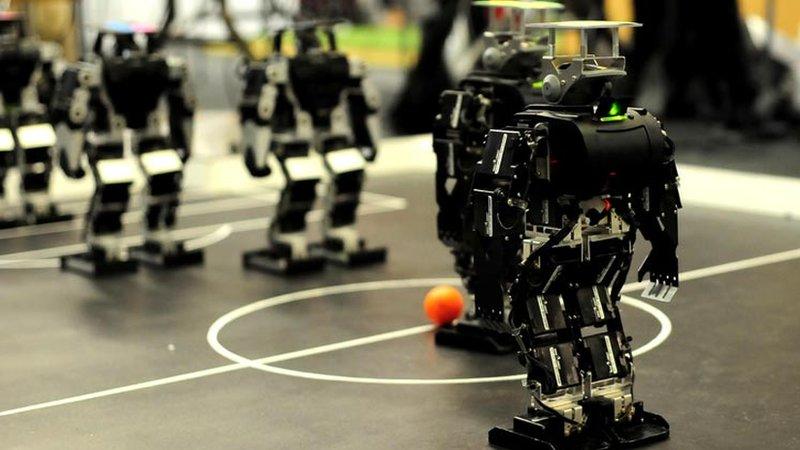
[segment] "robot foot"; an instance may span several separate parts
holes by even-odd
[[[161,243],[154,241],[147,241],[141,246],[134,247],[130,249],[130,254],[132,258],[142,263],[153,267],[170,268],[199,264],[202,264],[204,260],[204,252],[200,249],[189,251],[185,250],[183,242],[176,243],[173,249],[166,251]]]
[[[45,212],[35,213],[30,208],[26,208],[26,212],[24,216],[17,218],[0,220],[0,229],[5,229],[29,225],[35,225],[53,223],[72,220],[75,217],[71,214],[59,212],[55,205],[51,205],[49,209]]]
[[[346,251],[340,240],[335,238],[327,238],[322,243],[312,244],[311,249],[312,253],[326,259],[332,263],[343,266],[350,267],[354,267],[382,263],[386,261],[387,255],[387,249],[383,247],[367,248],[364,240],[361,239],[357,250],[350,251]]]
[[[21,219],[13,219],[3,218],[5,219],[0,219],[0,229],[5,229],[14,228],[20,226],[26,225],[25,221]]]
[[[38,212],[30,205],[26,206],[26,210],[27,224],[42,224],[73,220],[74,216],[71,214],[59,212],[55,204],[50,204],[44,212]]]
[[[292,258],[290,252],[284,251],[278,248],[267,248],[246,252],[243,256],[243,263],[246,268],[258,270],[269,273],[281,275],[291,275],[315,272],[319,271],[323,269],[326,261],[324,257],[311,255],[303,258]]]
[[[483,321],[475,319],[463,319],[452,324],[440,327],[435,334],[435,341],[437,345],[464,349],[471,351],[494,354],[507,354],[512,353],[518,348],[512,336],[487,326]]]
[[[108,260],[102,255],[96,252],[89,251],[89,252],[61,257],[61,269],[64,271],[69,271],[92,277],[100,277],[126,273],[132,273],[138,271],[138,262],[134,260]]]
[[[615,449],[639,447],[669,438],[669,424],[660,416],[644,411],[641,401],[633,405],[634,411],[633,417],[629,421],[617,422],[600,417],[596,418],[590,417],[584,429],[565,437],[563,420],[551,414],[540,411],[533,411],[527,415],[514,417],[513,429],[494,427],[489,433],[489,443],[494,447],[515,450],[517,449],[568,450]]]
[[[652,443],[667,439],[669,436],[669,424],[662,416],[649,412],[645,411],[642,403],[638,402],[633,405],[634,411],[631,421],[612,423],[606,428],[606,434],[614,448],[630,448],[643,446]]]

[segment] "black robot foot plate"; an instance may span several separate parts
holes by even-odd
[[[388,253],[386,247],[364,248],[351,252],[329,248],[324,244],[315,244],[311,246],[312,253],[331,262],[338,265],[349,267],[354,267],[382,263],[386,261]]]
[[[184,250],[182,244],[179,244],[174,252],[163,252],[158,248],[146,245],[131,248],[130,251],[131,258],[135,259],[147,265],[155,267],[172,268],[203,263],[204,259],[204,253],[201,249],[189,251]]]
[[[513,338],[510,334],[504,333],[491,328],[481,321],[473,319],[463,319],[451,325],[447,325],[439,328],[436,332],[435,339],[436,344],[442,346],[464,349],[472,351],[494,354],[506,354],[514,352],[516,348],[516,344]]]
[[[88,276],[97,277],[107,276],[126,273],[132,273],[138,271],[138,262],[134,260],[107,260],[91,252],[65,256],[60,259],[62,270],[73,272]]]
[[[21,217],[13,219],[4,219],[0,220],[0,229],[5,229],[31,225],[37,225],[60,222],[72,220],[75,217],[71,214],[65,213],[60,213],[54,208],[49,213],[34,215],[32,214],[26,217]]]
[[[243,263],[246,268],[258,270],[269,273],[283,275],[290,275],[307,273],[319,271],[323,269],[326,261],[322,256],[311,256],[304,258],[291,258],[281,254],[274,249],[266,248],[268,249],[257,250],[246,252],[243,256]]]
[[[489,433],[489,443],[494,447],[514,450],[519,449],[569,450],[618,449],[636,448],[667,439],[669,435],[669,425],[663,417],[644,411],[642,402],[633,405],[634,413],[630,421],[616,422],[602,418],[589,418],[585,429],[568,437],[564,437],[562,420],[545,413],[537,413],[515,417],[513,429],[495,427]]]
[[[43,224],[59,222],[68,221],[74,219],[74,215],[67,213],[60,213],[54,210],[52,213],[41,215],[34,216],[32,219],[32,224]]]

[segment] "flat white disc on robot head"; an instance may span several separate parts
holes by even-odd
[[[360,151],[354,148],[331,151],[324,155],[326,161],[334,173],[345,173],[364,169],[365,165],[365,161]]]
[[[136,168],[133,162],[127,159],[109,159],[97,161],[96,169],[100,180],[105,184],[112,184],[133,183],[136,175]]]
[[[630,28],[641,27],[641,23],[626,21],[613,21],[591,20],[575,20],[571,21],[546,22],[527,24],[525,28],[540,29],[571,30],[604,29]]]
[[[512,0],[478,0],[472,3],[474,6],[481,7],[504,7],[527,10],[537,10],[541,11],[556,10],[564,10],[564,5],[555,2],[547,1],[534,1]]]
[[[9,152],[14,150],[15,146],[13,135],[10,129],[4,128],[6,129],[0,129],[0,152]]]
[[[147,176],[178,172],[182,171],[183,167],[183,163],[180,158],[177,151],[170,149],[142,153],[139,157],[143,170]]]
[[[285,160],[284,164],[290,178],[295,181],[304,180],[321,179],[323,175],[323,169],[320,159],[313,157],[290,157]]]
[[[56,144],[57,140],[55,131],[52,125],[45,123],[42,124],[28,125],[18,127],[17,132],[17,136],[21,149],[47,148],[52,147]]]

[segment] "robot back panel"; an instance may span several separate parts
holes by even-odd
[[[547,125],[547,147],[549,162],[545,176],[559,194],[574,195],[580,199],[585,199],[600,195],[611,195],[638,191],[649,185],[661,166],[670,162],[673,156],[673,150],[655,117],[644,110],[631,108],[625,114],[613,116],[613,121],[606,121],[607,117],[595,117],[589,107],[573,111],[555,111],[549,106],[536,105],[517,115],[515,120],[526,128],[536,127],[538,123]]]
[[[0,92],[2,92],[3,100],[6,104],[19,104],[21,100],[21,94],[23,89],[30,84],[32,75],[40,63],[40,53],[38,49],[24,45],[16,45],[14,46],[5,46],[0,49],[0,66],[4,72],[2,77],[0,77]]]
[[[117,113],[125,117],[127,126],[134,129],[145,128],[147,121],[148,115],[157,108],[159,101],[167,90],[169,83],[169,68],[164,57],[147,55],[133,58],[124,58],[115,56],[104,59],[103,68],[103,77],[106,91]]]
[[[310,113],[315,127],[330,127],[330,111],[340,104],[343,91],[350,85],[350,74],[349,63],[346,56],[335,52],[324,52],[322,53],[302,53],[289,60],[289,75],[292,86],[303,87],[294,89],[294,93],[302,109]]]

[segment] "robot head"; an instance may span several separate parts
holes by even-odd
[[[594,103],[613,80],[626,75],[624,57],[619,55],[619,29],[624,28],[638,27],[642,24],[633,22],[596,21],[567,21],[547,23],[531,24],[528,28],[547,30],[549,34],[547,54],[542,59],[542,70],[544,75],[542,93],[547,102],[566,105],[585,105]],[[589,52],[587,31],[600,29],[610,29],[612,44],[611,55],[597,55]],[[580,35],[579,52],[575,54],[556,55],[556,32],[560,30],[578,30]]]
[[[298,54],[328,51],[337,51],[337,43],[333,29],[335,25],[343,22],[343,20],[337,19],[329,20],[316,20],[297,22],[292,27],[279,30],[274,38],[273,47],[274,52],[280,54],[282,50],[283,35],[290,30],[294,32]]]
[[[483,35],[491,41],[482,55],[481,63],[483,67],[489,70],[498,71],[519,51],[544,51],[544,46],[539,44],[536,37],[527,32],[525,26],[526,16],[530,11],[529,18],[532,23],[546,21],[548,13],[558,13],[564,9],[563,4],[547,1],[497,0],[480,0],[473,2],[473,6],[491,8],[489,30]]]
[[[25,17],[22,13],[14,11],[0,11],[0,45],[4,45],[15,44],[26,35]]]
[[[103,26],[98,33],[93,49],[94,53],[101,57],[109,56],[126,57],[138,55],[145,55],[156,51],[159,33],[157,29],[151,25],[138,23],[130,23],[119,21],[108,21]]]

